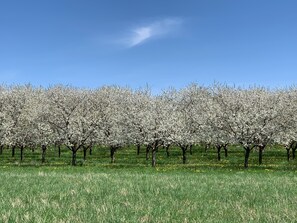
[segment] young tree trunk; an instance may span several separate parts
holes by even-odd
[[[248,161],[251,149],[249,148],[251,147],[246,147],[244,148],[245,150],[245,155],[244,168],[248,169],[246,168],[248,168]]]
[[[3,150],[4,145],[1,145],[0,148],[0,153],[2,156]]]
[[[23,159],[23,153],[24,147],[22,145],[20,149],[21,151],[21,162]]]
[[[89,150],[89,155],[92,155],[92,145]]]
[[[182,146],[181,149],[182,149],[183,163],[184,165],[186,162],[186,156],[187,146]]]
[[[141,154],[140,153],[140,146],[141,148],[140,144],[137,144],[137,155]]]
[[[263,149],[264,151],[265,146],[259,146],[259,165],[263,164],[262,163],[263,153]]]
[[[86,160],[86,156],[88,147],[83,147],[83,159]]]
[[[48,148],[44,145],[42,145],[42,163],[46,162],[45,161],[46,149]]]
[[[33,145],[31,148],[32,153],[36,152],[35,151],[35,149]]]
[[[83,159],[86,160],[87,151],[88,149],[91,150],[92,148],[92,146],[90,145],[88,146],[83,146]]]
[[[61,155],[61,146],[59,144],[58,149],[58,156],[60,159]]]
[[[72,166],[76,166],[76,155],[77,149],[74,147],[72,147]]]
[[[156,165],[156,150],[157,152],[156,148],[152,148],[152,167],[155,167]]]
[[[193,155],[193,150],[192,152],[193,145],[190,145],[189,149],[190,155]]]
[[[111,163],[114,163],[115,161],[115,154],[116,148],[112,146],[110,147],[110,151]]]
[[[293,148],[292,149],[292,158],[294,161],[295,157],[295,152],[297,148],[295,147]]]
[[[227,145],[224,145],[223,147],[225,156],[227,159],[228,156],[228,152]]]
[[[15,157],[15,146],[12,146],[12,157]]]
[[[217,150],[217,156],[219,162],[221,159],[221,154],[220,154],[222,146],[220,145],[218,145],[216,146]]]
[[[171,146],[167,145],[165,149],[166,149],[166,154],[168,158],[170,154],[169,151],[169,147]]]
[[[147,145],[146,150],[146,160],[149,160],[149,155],[150,147],[151,146]]]
[[[287,154],[287,161],[291,160],[290,159],[290,148],[288,147],[286,148]]]

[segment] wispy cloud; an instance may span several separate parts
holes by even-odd
[[[156,38],[164,37],[167,36],[177,30],[181,25],[183,21],[181,18],[167,18],[161,20],[155,21],[147,25],[141,26],[136,28],[132,30],[130,35],[123,41],[126,46],[131,47],[137,46],[149,40]]]

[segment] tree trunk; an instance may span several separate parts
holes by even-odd
[[[217,153],[218,161],[222,160],[221,159],[221,154],[220,154],[222,146],[220,145],[215,146],[217,147]]]
[[[156,148],[152,148],[152,167],[155,167],[156,165]]]
[[[72,149],[72,166],[76,166],[76,154],[77,150],[74,146]]]
[[[46,162],[45,161],[46,149],[48,148],[44,145],[42,145],[42,163]]]
[[[149,160],[149,155],[150,147],[151,146],[147,145],[146,150],[146,160]]]
[[[33,147],[31,147],[32,154],[33,153],[35,152],[35,148]]]
[[[58,149],[58,156],[60,159],[61,155],[61,146],[59,144]]]
[[[192,152],[193,145],[190,145],[189,149],[190,155],[193,155],[193,150]]]
[[[259,165],[263,164],[262,163],[263,153],[263,149],[264,151],[265,146],[259,146]]]
[[[227,159],[228,156],[228,152],[227,145],[224,145],[223,147],[225,156]]]
[[[183,164],[187,163],[186,162],[186,156],[187,146],[183,147],[181,147],[182,151],[183,160]]]
[[[12,157],[15,157],[15,146],[13,146],[12,149]]]
[[[115,147],[111,147],[110,149],[111,163],[114,163],[115,161],[115,154],[116,148]]]
[[[0,148],[0,153],[2,156],[3,150],[4,145],[1,145]]]
[[[23,159],[23,153],[24,147],[22,145],[20,149],[21,151],[21,162]]]
[[[169,147],[171,146],[167,145],[165,149],[166,149],[166,154],[168,158],[170,154],[169,151]]]
[[[137,144],[137,155],[141,154],[140,153],[140,146],[141,148],[140,144]]]
[[[286,148],[287,152],[287,161],[291,160],[290,159],[290,148]]]
[[[294,161],[295,157],[295,152],[297,148],[294,147],[292,150],[292,158]]]
[[[83,159],[86,160],[87,148],[88,147],[83,147]]]
[[[263,149],[259,147],[259,165],[263,164],[262,163],[263,151]]]
[[[246,168],[248,168],[248,161],[251,149],[249,148],[251,147],[246,147],[244,148],[245,150],[245,155],[244,168],[248,169]]]
[[[92,145],[89,150],[89,155],[92,155]]]

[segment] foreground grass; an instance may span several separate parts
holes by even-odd
[[[180,171],[160,172],[148,170],[139,171],[133,170],[86,168],[55,168],[51,167],[35,168],[28,168],[10,167],[1,169],[0,200],[0,222],[294,222],[297,217],[296,207],[297,203],[297,175],[293,172],[277,172],[225,171],[190,172]]]
[[[82,158],[82,153],[78,153],[78,166],[70,167],[70,153],[64,147],[61,158],[57,157],[57,150],[51,147],[47,152],[47,161],[44,165],[40,163],[40,150],[26,150],[24,160],[20,162],[18,150],[15,157],[11,157],[11,151],[6,149],[0,157],[0,222],[108,222],[296,222],[297,216],[296,208],[297,202],[297,160],[286,161],[285,149],[276,147],[267,149],[264,154],[263,165],[257,165],[257,151],[251,154],[249,170],[243,170],[243,151],[236,147],[231,147],[227,159],[222,155],[222,159],[219,163],[216,158],[216,153],[213,149],[205,152],[203,148],[195,147],[192,155],[188,155],[188,160],[186,165],[181,164],[181,151],[177,148],[170,149],[170,157],[166,157],[165,151],[159,150],[157,157],[157,168],[150,168],[150,161],[146,161],[144,151],[137,157],[135,147],[119,150],[116,155],[116,164],[110,164],[109,151],[104,148],[96,148],[92,155],[88,155],[85,162]]]

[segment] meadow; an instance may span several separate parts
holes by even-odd
[[[280,147],[268,148],[264,153],[263,164],[258,166],[258,155],[256,151],[251,153],[249,169],[245,170],[243,166],[243,148],[231,147],[227,158],[222,154],[222,161],[217,161],[216,151],[212,149],[207,151],[199,147],[194,147],[192,155],[188,154],[187,164],[182,164],[181,149],[172,147],[169,158],[163,149],[159,150],[157,154],[157,167],[152,169],[150,160],[146,161],[144,148],[142,148],[140,155],[136,155],[136,147],[129,147],[116,151],[116,163],[110,164],[109,150],[105,148],[94,148],[92,155],[87,154],[87,158],[84,162],[82,151],[79,152],[77,159],[78,166],[71,166],[71,152],[63,148],[60,159],[56,148],[50,148],[47,152],[45,164],[41,164],[41,151],[25,149],[24,160],[21,163],[19,150],[16,150],[15,157],[11,157],[11,150],[4,150],[0,157],[0,222],[294,222],[297,217],[296,207],[297,203],[297,160],[286,161],[286,150]]]

